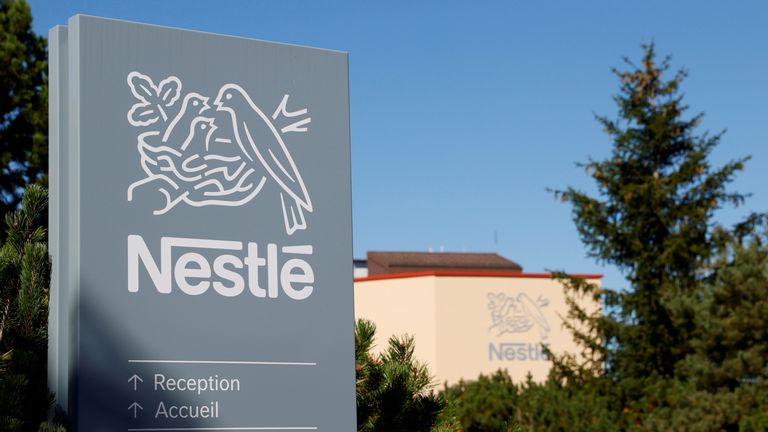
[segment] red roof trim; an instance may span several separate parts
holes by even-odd
[[[358,278],[354,278],[354,282],[361,282],[392,279],[432,276],[465,277],[492,277],[515,278],[528,278],[551,279],[552,273],[536,273],[504,272],[472,271],[426,271],[424,272],[409,272],[379,275]],[[603,279],[603,274],[571,274],[572,277],[583,279]]]

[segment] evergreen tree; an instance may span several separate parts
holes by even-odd
[[[754,237],[748,245],[734,242],[720,252],[712,279],[694,296],[686,300],[693,304],[695,328],[692,339],[693,353],[680,365],[681,375],[691,380],[698,388],[713,391],[723,388],[732,389],[747,384],[752,384],[768,379],[768,247],[765,236]]]
[[[46,190],[38,185],[30,185],[23,196],[21,209],[6,214],[5,221],[7,228],[6,239],[0,248],[0,430],[37,430],[38,425],[45,421],[51,400],[47,387],[47,339],[48,293],[50,278],[50,265],[47,248],[47,235],[44,225],[46,221],[48,199]]]
[[[736,173],[742,169],[747,158],[739,159],[720,167],[711,167],[708,157],[723,135],[696,134],[703,114],[686,117],[680,87],[687,73],[681,70],[669,77],[669,58],[657,62],[654,45],[646,45],[640,66],[626,60],[628,71],[614,71],[621,83],[620,92],[614,99],[618,107],[618,118],[596,117],[614,143],[611,157],[602,161],[590,161],[583,165],[597,183],[599,197],[592,197],[572,187],[555,193],[572,204],[575,223],[590,256],[602,262],[615,265],[624,273],[631,286],[626,292],[604,289],[599,293],[604,303],[604,318],[589,321],[598,332],[600,344],[604,347],[606,373],[615,379],[643,380],[655,376],[667,377],[673,375],[675,364],[691,351],[688,341],[692,324],[690,320],[674,320],[668,303],[674,296],[692,294],[705,278],[719,238],[711,220],[715,211],[725,205],[743,203],[744,195],[727,191],[726,187]],[[748,231],[755,218],[750,218],[736,231]]]
[[[506,370],[500,370],[490,375],[482,375],[476,380],[460,382],[445,388],[442,394],[447,403],[447,407],[441,414],[442,419],[454,419],[461,425],[459,430],[467,432],[552,431],[615,431],[625,429],[627,425],[623,425],[619,410],[614,407],[611,400],[612,394],[606,394],[595,387],[601,385],[600,379],[577,384],[571,383],[564,385],[554,380],[549,380],[543,383],[533,382],[530,378],[522,383],[514,383]]]
[[[750,243],[745,245],[735,242],[727,245],[718,256],[713,276],[696,294],[680,299],[680,303],[688,303],[693,311],[695,325],[691,341],[693,352],[677,365],[675,380],[665,381],[650,391],[646,400],[659,408],[643,422],[650,429],[665,427],[669,429],[712,431],[732,430],[737,431],[768,431],[768,247],[765,236],[755,236]]]
[[[31,29],[32,15],[26,0],[0,0],[0,76],[0,114],[3,120],[0,124],[0,165],[0,215],[16,208],[26,185],[31,182],[46,184],[48,150],[47,137],[48,118],[47,105],[47,58],[45,38],[36,35]]]
[[[506,370],[500,370],[490,376],[480,375],[477,380],[471,381],[462,380],[454,385],[445,387],[442,394],[447,403],[447,407],[441,414],[441,418],[449,420],[455,419],[460,425],[462,430],[468,432],[506,432],[514,429],[521,416],[526,416],[521,411],[520,406],[523,402],[518,396],[519,388],[514,383]]]
[[[740,204],[745,197],[725,190],[735,173],[743,168],[745,158],[715,169],[707,160],[722,135],[696,135],[702,114],[687,118],[679,90],[685,71],[667,77],[669,59],[657,63],[653,45],[645,47],[641,66],[629,63],[629,71],[615,71],[621,82],[621,91],[615,98],[619,109],[618,120],[597,117],[613,141],[613,156],[603,161],[590,161],[583,165],[597,182],[599,196],[595,198],[572,188],[555,193],[573,204],[574,220],[591,256],[622,268],[631,286],[625,291],[598,288],[585,280],[556,275],[565,285],[569,308],[565,324],[583,350],[578,353],[551,355],[554,365],[546,383],[513,383],[501,373],[450,387],[443,393],[450,409],[444,414],[456,417],[467,431],[498,430],[501,421],[511,416],[523,430],[540,431],[723,431],[768,431],[768,237],[753,235],[766,216],[753,214],[730,230],[713,224],[714,211],[727,204]],[[587,298],[603,304],[602,312],[581,307]],[[744,241],[752,235],[753,241],[745,246]]]
[[[368,320],[358,320],[355,329],[355,344],[357,388],[357,412],[358,432],[429,432],[436,424],[438,415],[443,406],[443,402],[431,389],[431,379],[426,365],[414,359],[414,339],[408,336],[389,338],[387,350],[376,356],[369,351],[374,347],[375,325]]]

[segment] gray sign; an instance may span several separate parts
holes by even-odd
[[[51,233],[55,293],[51,303],[51,386],[57,393],[57,405],[78,431],[285,430],[355,431],[351,225],[347,61],[345,53],[81,16],[51,31],[52,134]]]

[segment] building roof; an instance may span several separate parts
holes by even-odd
[[[522,267],[517,263],[507,259],[495,253],[458,253],[436,252],[368,252],[368,275],[372,276],[419,272],[452,271],[474,271],[508,273],[512,272],[517,273],[522,272]]]
[[[414,272],[390,274],[384,274],[372,276],[355,277],[353,282],[361,282],[422,277],[468,277],[479,278],[484,277],[507,278],[530,279],[556,279],[560,276],[550,273],[534,273],[512,272],[494,272],[472,271],[425,271],[423,272]],[[568,277],[580,279],[603,279],[603,274],[567,274]]]

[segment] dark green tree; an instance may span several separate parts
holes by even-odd
[[[622,424],[620,410],[616,410],[612,401],[613,394],[607,393],[593,387],[602,384],[600,380],[594,380],[577,384],[569,383],[564,385],[554,380],[549,380],[543,383],[536,383],[529,379],[521,383],[514,383],[506,370],[500,370],[490,375],[482,375],[476,380],[460,382],[445,388],[442,393],[447,403],[447,407],[441,414],[441,419],[454,419],[461,425],[459,430],[467,432],[554,431],[614,431],[626,429],[627,424]]]
[[[355,345],[357,388],[357,412],[358,432],[429,432],[436,424],[438,415],[444,405],[441,399],[432,390],[431,379],[426,365],[414,359],[414,339],[408,336],[390,338],[386,350],[376,356],[371,353],[374,344],[375,326],[371,321],[358,320],[355,329]]]
[[[47,247],[47,235],[45,227],[48,199],[46,189],[37,185],[30,185],[23,196],[21,209],[6,214],[6,239],[0,247],[0,430],[33,431],[45,420],[51,400],[47,387],[47,339],[48,293],[50,278],[50,265]]]
[[[0,0],[0,112],[2,119],[0,126],[0,214],[16,208],[26,185],[33,182],[46,183],[48,148],[47,131],[48,123],[47,100],[47,64],[46,41],[31,30],[32,15],[26,0]]]
[[[490,376],[480,375],[476,381],[461,381],[451,386],[447,386],[442,393],[447,403],[447,407],[441,414],[441,418],[448,420],[454,420],[460,424],[462,430],[468,432],[505,432],[513,430],[520,418],[526,416],[521,410],[522,402],[519,397],[519,388],[513,382],[506,370],[500,370]]]
[[[768,253],[767,236],[756,236],[747,244],[732,242],[722,249],[718,256],[712,278],[695,294],[678,300],[693,312],[695,325],[691,340],[693,352],[677,365],[675,379],[660,383],[647,395],[648,402],[659,407],[643,422],[651,429],[667,426],[667,429],[713,431],[768,431]]]
[[[655,376],[673,376],[675,364],[692,350],[688,341],[693,324],[691,320],[675,320],[668,304],[672,298],[693,293],[708,276],[707,269],[713,259],[722,230],[715,229],[713,221],[714,211],[726,205],[740,205],[746,196],[726,190],[735,173],[742,170],[747,158],[739,159],[720,167],[712,167],[708,157],[723,135],[696,134],[703,114],[686,117],[687,106],[683,103],[680,86],[686,75],[684,70],[669,75],[669,58],[658,62],[653,45],[645,45],[641,65],[635,65],[627,59],[628,71],[614,70],[621,83],[620,92],[614,99],[618,108],[618,118],[596,117],[613,142],[612,156],[602,161],[590,161],[583,165],[596,182],[599,196],[593,197],[572,187],[555,193],[572,204],[575,223],[590,256],[619,268],[629,280],[629,289],[622,291],[604,289],[600,292],[605,314],[594,327],[605,350],[605,372],[614,379],[642,380]],[[748,231],[755,219],[751,217],[732,232]]]
[[[564,283],[569,307],[565,324],[583,350],[572,354],[552,353],[553,369],[545,383],[513,383],[501,373],[452,386],[443,393],[449,405],[445,414],[457,419],[467,431],[499,430],[503,420],[511,417],[523,430],[540,431],[755,431],[768,429],[768,291],[767,237],[754,235],[766,216],[753,214],[729,230],[713,223],[714,214],[721,206],[742,204],[745,196],[726,190],[729,183],[747,160],[740,159],[720,167],[712,167],[708,157],[723,135],[696,134],[702,114],[687,117],[680,90],[685,71],[669,75],[669,59],[658,62],[652,45],[646,47],[639,67],[627,61],[628,71],[615,71],[622,85],[617,97],[618,119],[597,118],[613,141],[611,158],[582,164],[597,182],[597,198],[572,188],[555,193],[573,205],[574,220],[591,257],[620,268],[630,282],[627,290],[604,289],[564,274],[555,275]],[[600,311],[585,306],[590,299],[603,305]]]

